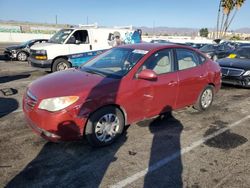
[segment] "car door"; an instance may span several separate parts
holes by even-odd
[[[87,30],[77,30],[73,32],[66,42],[66,44],[69,48],[69,53],[71,54],[82,53],[92,51],[92,45],[90,43],[90,38]]]
[[[148,69],[153,70],[157,75],[157,80],[151,81],[140,79],[135,78],[132,83],[134,88],[134,95],[136,98],[138,105],[133,106],[135,113],[137,112],[142,113],[137,117],[141,116],[140,118],[142,119],[147,117],[151,117],[169,110],[175,108],[175,104],[178,85],[177,72],[173,72],[173,53],[171,49],[161,50],[156,52],[149,57],[138,70],[137,74],[143,70]]]
[[[179,87],[178,95],[177,100],[176,107],[179,108],[185,107],[185,106],[194,104],[202,90],[204,89],[207,83],[207,81],[206,62],[205,64],[206,59],[207,58],[203,57],[194,51],[189,49],[179,48],[177,48],[175,52],[176,52],[176,62],[178,71]]]

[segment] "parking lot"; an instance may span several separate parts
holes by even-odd
[[[34,80],[50,73],[32,68],[27,62],[8,61],[1,59],[0,64],[0,166],[0,187],[40,187],[44,186],[69,187],[153,187],[196,187],[249,187],[250,183],[250,93],[248,89],[231,86],[223,86],[217,95],[211,108],[207,112],[199,113],[190,107],[172,113],[172,117],[160,117],[130,125],[116,143],[102,148],[91,148],[85,140],[75,142],[55,143],[50,143],[35,135],[27,125],[22,112],[22,97],[29,83]]]

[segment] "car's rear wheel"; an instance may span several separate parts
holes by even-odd
[[[20,51],[17,55],[17,60],[20,61],[26,61],[28,57],[27,53],[21,51],[21,53]]]
[[[59,58],[55,60],[52,66],[52,72],[60,71],[65,70],[71,67],[71,65],[66,59],[62,58]]]
[[[90,117],[87,123],[85,131],[85,135],[88,141],[92,146],[96,147],[108,145],[114,142],[121,134],[124,128],[124,118],[123,114],[118,108],[111,106],[107,107],[105,107],[93,113]]]
[[[208,86],[203,90],[198,99],[195,105],[194,104],[194,108],[198,110],[199,111],[204,111],[208,109],[212,104],[214,97],[214,87],[210,85]]]

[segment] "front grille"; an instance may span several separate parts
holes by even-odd
[[[233,68],[225,67],[221,67],[221,71],[222,75],[227,76],[241,76],[244,72],[244,70],[242,69]]]
[[[26,106],[30,108],[31,109],[33,109],[37,103],[37,98],[29,91],[27,91],[27,96],[26,94],[25,102]]]

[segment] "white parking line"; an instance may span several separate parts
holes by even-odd
[[[18,109],[12,112],[10,113],[15,113],[22,112],[22,109]]]
[[[138,172],[131,176],[126,178],[127,179],[122,180],[114,185],[110,186],[113,188],[122,187],[124,187],[132,183],[140,178],[144,177],[147,173],[150,173],[166,165],[178,157],[187,153],[196,148],[202,144],[210,139],[215,137],[232,128],[233,127],[234,127],[249,119],[250,119],[250,115],[248,115],[240,120],[233,123],[224,128],[221,129],[195,142],[194,142],[187,147],[182,149],[181,152],[177,152],[159,161],[145,169],[139,172]]]

